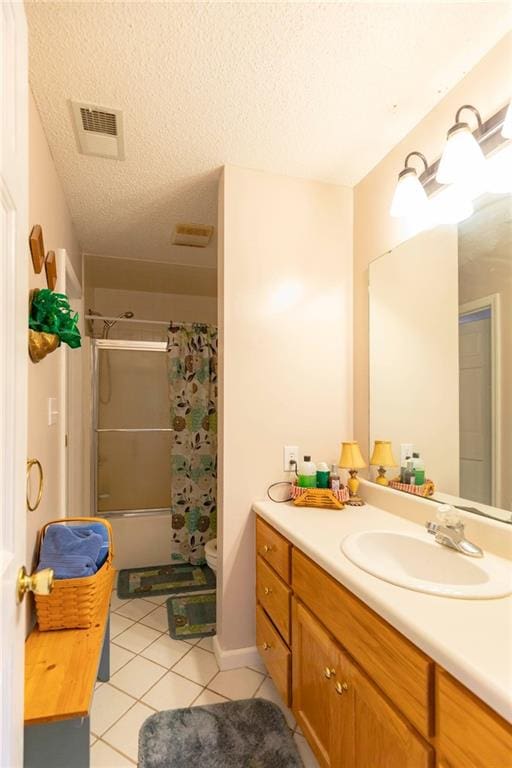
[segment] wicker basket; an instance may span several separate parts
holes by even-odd
[[[91,522],[103,524],[107,529],[109,541],[109,550],[107,559],[100,569],[94,575],[87,577],[54,580],[52,592],[48,595],[35,595],[35,601],[38,625],[41,631],[82,628],[87,629],[93,624],[105,590],[110,589],[113,554],[112,528],[109,522],[103,518],[79,517],[60,519],[51,521],[42,528],[39,534],[36,551],[37,561],[39,561],[41,545],[46,531],[49,526],[54,524],[85,523]]]

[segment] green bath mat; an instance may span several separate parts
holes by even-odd
[[[173,565],[168,564],[121,570],[118,577],[117,588],[118,598],[125,599],[170,594],[179,594],[190,592],[210,590],[215,587],[216,581],[214,572],[206,565],[201,566],[186,564]]]
[[[187,595],[179,597],[173,597],[166,601],[170,636],[175,639],[188,639],[212,636],[216,634],[216,590],[198,595]]]

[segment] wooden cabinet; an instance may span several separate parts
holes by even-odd
[[[299,602],[293,599],[293,638],[292,655],[293,709],[298,723],[323,768],[344,768],[353,765],[352,713],[347,696],[336,694],[336,683],[346,670],[345,661],[338,646],[320,624]]]
[[[437,743],[440,758],[446,762],[446,768],[512,768],[512,726],[505,721],[442,669],[438,668],[436,672],[436,721]]]
[[[282,536],[270,526],[259,518],[257,518],[256,525],[256,546],[257,554],[261,557],[269,564],[285,583],[290,584],[291,550],[291,544]]]
[[[433,662],[409,641],[370,609],[361,601],[298,550],[294,548],[292,558],[292,585],[294,594],[314,612],[336,639],[360,665],[374,682],[379,686],[413,725],[426,737],[433,734],[433,714],[431,704],[433,693]]]
[[[323,768],[487,768],[512,768],[512,726],[456,681],[399,632],[262,520],[257,518],[257,644],[268,671],[286,703],[291,704],[298,723]]]
[[[291,707],[291,653],[289,648],[283,640],[261,606],[257,604],[256,623],[256,637],[258,650],[273,681],[285,704]]]
[[[385,697],[341,648],[313,615],[294,598],[293,603],[293,696],[294,712],[298,722],[322,766],[326,768],[413,768],[433,768],[434,751],[395,710]]]

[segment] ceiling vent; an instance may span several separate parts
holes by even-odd
[[[196,247],[206,247],[209,243],[213,233],[214,227],[210,225],[188,224],[177,224],[174,230],[172,244],[176,245]]]
[[[118,160],[124,159],[124,148],[122,112],[118,110],[80,102],[70,101],[74,127],[79,151],[83,154]]]

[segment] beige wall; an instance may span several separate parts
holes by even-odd
[[[60,486],[62,479],[61,451],[59,424],[48,426],[48,397],[57,397],[59,411],[62,405],[61,373],[63,362],[63,349],[59,348],[38,364],[29,363],[28,378],[28,456],[38,458],[43,465],[45,480],[43,499],[37,511],[27,513],[27,565],[31,565],[36,532],[46,521],[61,516]],[[80,249],[73,230],[73,226],[63,193],[46,140],[34,100],[31,95],[29,111],[29,212],[30,228],[35,224],[42,225],[46,250],[66,249],[80,278],[81,258]],[[39,275],[35,274],[30,263],[29,274],[30,288],[44,288],[46,284],[44,269]]]
[[[219,524],[220,556],[218,638],[221,649],[226,651],[254,646],[254,579],[255,573],[253,500],[264,497],[269,484],[283,479],[283,445],[298,444],[302,453],[311,453],[314,460],[332,462],[338,458],[340,441],[352,438],[352,190],[343,187],[227,166],[221,180],[219,200],[219,301],[220,355]]]
[[[508,33],[498,45],[484,57],[414,130],[385,157],[354,189],[354,427],[355,437],[367,451],[368,443],[368,263],[406,239],[410,233],[401,221],[390,218],[389,211],[397,175],[403,166],[404,158],[409,151],[418,150],[425,154],[431,163],[441,154],[446,131],[453,123],[456,109],[463,104],[474,104],[480,111],[485,120],[510,100],[510,74],[512,63],[512,33]]]

